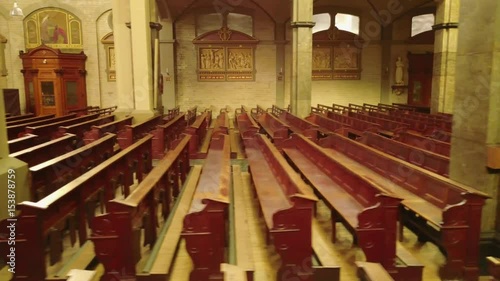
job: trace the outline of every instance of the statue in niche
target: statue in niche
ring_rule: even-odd
[[[395,80],[395,84],[398,85],[404,85],[403,72],[404,64],[401,57],[398,57],[396,63]]]

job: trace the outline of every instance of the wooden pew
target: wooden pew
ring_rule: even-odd
[[[211,140],[210,148],[207,155],[193,199],[188,212],[184,218],[182,236],[185,240],[187,250],[193,262],[193,269],[190,275],[190,281],[203,280],[209,281],[213,278],[221,276],[220,269],[220,264],[225,261],[226,229],[226,223],[225,219],[229,203],[230,181],[230,140],[228,135],[221,135]]]
[[[215,121],[212,137],[217,137],[222,134],[230,135],[229,134],[229,126],[230,128],[229,120],[229,116],[226,110],[222,108],[220,113],[217,117]]]
[[[243,193],[243,181],[241,173],[241,167],[238,165],[232,165],[232,175],[233,183],[231,195],[231,205],[229,209],[229,263],[239,267],[248,281],[253,281],[255,268],[249,232],[250,233],[246,212],[246,208],[247,208]]]
[[[167,122],[171,120],[180,114],[180,110],[179,106],[177,106],[175,107],[167,110],[167,114],[165,114],[163,120]]]
[[[378,131],[378,133],[388,137],[393,137],[394,134],[401,130],[406,130],[409,126],[408,124],[404,123],[376,117],[364,114],[352,112],[351,113],[350,111],[349,116],[357,119],[362,120],[373,123],[379,124],[381,128]]]
[[[89,115],[92,114],[107,115],[111,115],[117,108],[117,106],[111,106],[113,107],[101,108],[93,108],[89,109],[87,114]]]
[[[192,136],[190,143],[190,158],[195,158],[204,157],[204,155],[199,155],[199,150],[202,143],[207,134],[208,127],[211,122],[211,111],[206,111],[199,115],[196,119],[191,125],[187,126],[184,133]]]
[[[73,150],[76,148],[76,136],[72,134],[68,134],[60,138],[53,140],[10,154],[9,157],[16,158],[28,164],[28,167],[32,167],[46,161],[50,160]]]
[[[49,114],[51,115],[46,115],[34,117],[23,119],[11,121],[9,121],[6,123],[7,127],[21,124],[30,123],[34,122],[48,119],[56,117],[55,116],[55,114]]]
[[[350,126],[346,124],[333,120],[321,114],[312,112],[312,113],[304,119],[317,125],[318,125],[318,129],[322,137],[335,132],[343,135],[348,136],[350,128]]]
[[[196,119],[197,115],[197,106],[193,106],[193,107],[187,110],[186,117],[187,124],[190,125],[194,123]]]
[[[265,134],[272,139],[273,143],[278,147],[279,147],[281,143],[289,137],[289,126],[275,116],[265,110],[261,106],[257,105],[256,118],[254,117],[259,124],[261,128],[261,133]]]
[[[242,140],[246,139],[251,138],[259,131],[259,126],[250,114],[250,112],[247,108],[242,105],[240,109],[239,107],[235,112],[236,121],[240,135]]]
[[[357,243],[364,252],[367,260],[371,262],[381,263],[389,270],[394,270],[395,266],[398,208],[401,200],[388,192],[382,187],[359,175],[327,154],[325,150],[303,136],[293,134],[291,138],[283,143],[283,150],[286,155],[299,170],[304,177],[317,192],[332,212],[332,241],[336,242],[336,222],[340,220],[354,236]]]
[[[99,106],[89,106],[87,107],[78,109],[70,110],[66,113],[69,114],[76,114],[77,116],[78,117],[83,116],[88,114],[89,110],[92,110],[99,109]]]
[[[380,135],[375,134],[371,132],[366,132],[360,140],[364,144],[403,160],[425,169],[446,177],[449,177],[449,157],[434,153],[391,139],[386,138]]]
[[[29,168],[31,176],[31,184],[30,191],[32,200],[39,200],[47,194],[53,192],[66,183],[86,172],[113,155],[113,151],[116,135],[109,134],[97,141],[62,155]]]
[[[125,118],[104,124],[96,126],[92,126],[91,130],[84,133],[83,141],[86,145],[102,137],[106,133],[111,133],[119,135],[124,131],[127,125],[132,125],[133,116],[127,116]]]
[[[65,134],[70,133],[76,135],[78,140],[83,140],[86,133],[90,131],[93,126],[97,126],[107,124],[114,121],[115,117],[114,115],[108,115],[100,117],[79,123],[73,124],[74,125],[61,126],[57,129],[59,134],[55,134],[55,139]]]
[[[361,281],[394,281],[394,280],[384,268],[381,264],[377,263],[367,262],[361,262],[357,261],[356,263],[355,261],[357,268],[357,274]]]
[[[363,132],[368,131],[374,132],[378,133],[381,129],[381,127],[379,124],[363,120],[358,119],[345,115],[344,115],[330,111],[326,112],[326,117],[341,123],[348,125],[351,128],[347,131],[348,133],[348,137],[355,139],[361,137]]]
[[[66,120],[74,119],[76,116],[76,114],[69,114],[71,115],[60,116],[62,117],[51,118],[24,124],[20,124],[7,127],[8,135],[8,139],[11,140],[18,137],[21,137],[26,134],[24,129],[28,126],[39,126],[47,124],[55,123]]]
[[[415,131],[421,133],[426,133],[431,132],[438,126],[433,122],[424,121],[409,117],[406,113],[404,116],[395,116],[391,111],[391,114],[375,111],[369,111],[368,115],[380,118],[399,122],[404,123],[408,125],[408,130]]]
[[[48,277],[46,265],[46,250],[49,249],[50,265],[61,261],[63,248],[62,241],[62,231],[67,229],[66,224],[69,224],[69,232],[72,245],[76,244],[77,236],[80,248],[87,248],[87,229],[91,227],[91,223],[95,212],[96,202],[104,191],[106,201],[114,198],[117,184],[121,184],[126,191],[133,183],[133,170],[131,166],[135,165],[137,168],[136,172],[138,181],[142,181],[142,172],[148,172],[140,167],[151,166],[151,158],[144,155],[151,155],[151,136],[147,136],[128,148],[108,159],[93,169],[65,185],[37,202],[23,202],[18,205],[19,214],[16,223],[16,254],[20,257],[31,257],[16,260],[17,264],[13,280],[44,280]],[[6,245],[8,235],[6,226],[11,222],[5,220],[0,223],[0,245]],[[66,273],[59,276],[55,276],[64,280]]]
[[[12,153],[19,152],[17,151],[23,150],[36,145],[38,136],[29,134],[25,136],[20,138],[16,138],[8,141],[9,152]]]
[[[57,138],[63,136],[58,130],[60,126],[68,126],[72,125],[91,120],[97,119],[100,116],[97,114],[93,115],[86,115],[79,117],[62,121],[46,124],[45,125],[27,126],[25,130],[25,134],[34,134],[38,136],[38,141],[42,142]]]
[[[6,117],[6,120],[4,120],[8,123],[9,122],[21,120],[31,118],[35,116],[33,113],[26,113],[28,114],[14,116]]]
[[[449,157],[451,149],[450,143],[443,142],[433,139],[426,137],[410,132],[400,132],[393,138],[396,140],[412,146],[416,147],[435,153],[445,156]]]
[[[168,225],[171,220],[176,218],[170,216],[170,205],[173,195],[177,196],[179,192],[179,182],[187,177],[186,171],[189,172],[188,147],[190,136],[186,136],[174,149],[169,151],[131,193],[123,199],[114,199],[107,203],[107,213],[94,218],[92,224],[92,233],[90,239],[94,242],[96,255],[105,268],[103,280],[124,280],[135,279],[137,274],[136,265],[141,258],[141,245],[148,245],[152,250],[158,248],[157,243],[164,241],[159,239],[160,234],[157,229],[176,225]],[[163,234],[164,238],[171,238],[166,242],[177,245],[180,238],[180,231],[177,231],[177,236],[173,237]],[[161,215],[166,225],[162,226],[158,225],[157,208],[161,203]],[[158,259],[167,258],[172,262],[175,251],[170,251],[170,257],[154,256]],[[141,239],[141,229],[144,229],[143,239]],[[165,273],[169,271],[168,267],[163,269]]]
[[[488,267],[488,271],[489,273],[492,277],[492,281],[500,281],[500,258],[490,257],[492,256],[488,257],[487,256]]]
[[[315,142],[318,140],[319,130],[319,126],[316,124],[304,119],[298,117],[292,114],[286,110],[273,105],[272,109],[272,113],[281,120],[288,125],[292,132],[302,134],[309,138]]]
[[[131,125],[126,125],[124,130],[118,132],[117,136],[117,140],[121,149],[124,149],[133,144],[137,140],[143,138],[147,134],[151,133],[151,131],[155,130],[157,125],[163,124],[162,115],[158,115],[150,118],[140,123],[135,124]]]
[[[157,125],[156,129],[152,131],[153,137],[152,149],[153,153],[153,159],[161,159],[165,154],[166,149],[170,149],[173,141],[180,137],[181,133],[186,129],[187,123],[186,118],[184,113],[179,114],[167,121],[167,123],[161,125]],[[163,121],[166,121],[165,117]]]
[[[254,138],[245,141],[245,150],[248,158],[249,170],[255,191],[259,201],[261,214],[263,215],[267,230],[266,235],[272,236],[276,252],[280,255],[282,261],[276,280],[284,280],[284,278],[312,281],[313,271],[311,259],[313,253],[311,232],[312,218],[314,205],[317,199],[312,191],[288,164],[285,159],[266,137],[258,133]]]
[[[428,134],[426,136],[430,138],[444,142],[449,143],[451,142],[451,138],[452,136],[450,132],[448,132],[438,129],[435,130]]]
[[[460,278],[467,280],[476,280],[478,275],[479,243],[481,215],[482,207],[489,196],[484,193],[391,156],[369,147],[363,144],[335,134],[320,140],[320,145],[328,149],[329,153],[347,163],[361,175],[365,175],[392,193],[403,199],[400,211],[400,239],[403,239],[402,230],[403,224],[415,233],[421,242],[429,241],[435,243],[445,254],[448,262],[441,268],[440,273],[442,277],[447,279]]]

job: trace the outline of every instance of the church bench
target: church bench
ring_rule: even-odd
[[[50,160],[73,150],[76,148],[76,136],[72,134],[67,134],[60,138],[39,144],[14,153],[10,153],[9,157],[16,158],[28,164],[28,167],[32,167],[46,161]]]
[[[326,116],[316,113],[311,112],[311,114],[304,119],[306,120],[317,125],[318,125],[318,131],[322,134],[320,135],[325,136],[332,133],[337,132],[343,135],[348,135],[349,129],[350,131],[350,126],[328,118]]]
[[[199,150],[201,146],[203,141],[207,135],[208,127],[211,122],[211,115],[212,117],[211,111],[204,111],[201,115],[197,116],[195,121],[190,125],[185,128],[184,134],[191,135],[190,148],[190,158],[197,158],[199,155]]]
[[[55,138],[61,137],[63,135],[70,133],[75,135],[79,141],[83,140],[86,134],[91,130],[92,126],[97,126],[106,124],[115,121],[115,115],[108,115],[86,121],[70,125],[64,126],[60,126],[58,129],[58,134],[55,134]]]
[[[35,116],[33,113],[28,113],[23,115],[19,115],[8,117],[7,116],[5,120],[8,124],[8,122],[21,120],[26,119],[27,119],[31,118]]]
[[[89,114],[88,113],[90,109],[91,110],[99,109],[99,106],[88,106],[88,107],[77,109],[75,109],[67,111],[67,114],[76,114],[78,117]]]
[[[357,275],[360,279],[362,281],[394,281],[394,280],[384,268],[381,264],[377,263],[367,262],[363,262],[357,261],[356,263],[355,261],[357,268]]]
[[[182,237],[185,239],[186,249],[193,263],[193,269],[190,274],[190,281],[207,280],[221,276],[220,269],[220,264],[225,261],[226,230],[226,217],[228,209],[231,178],[230,172],[231,168],[230,163],[230,140],[228,135],[221,135],[217,138],[213,138],[204,164],[202,170],[198,184],[188,211],[184,218],[182,233]]]
[[[397,225],[397,212],[401,199],[395,197],[380,186],[363,177],[328,155],[324,149],[302,136],[294,134],[291,138],[283,143],[283,151],[293,164],[316,191],[332,212],[332,241],[336,242],[336,222],[341,221],[350,232],[355,236],[355,240],[363,251],[368,261],[382,263],[387,269],[395,268]]]
[[[253,281],[255,268],[249,232],[250,233],[246,212],[246,204],[243,192],[243,181],[241,171],[241,167],[238,165],[232,165],[232,179],[233,185],[231,191],[231,204],[229,208],[229,263],[236,266],[243,271],[247,281]]]
[[[364,114],[352,112],[351,111],[348,115],[354,118],[378,124],[382,127],[379,129],[379,133],[385,135],[389,137],[392,137],[394,133],[400,130],[404,130],[408,128],[409,126],[408,124],[400,122],[390,120],[376,117]]]
[[[31,179],[30,193],[32,200],[39,200],[47,194],[56,190],[61,186],[89,170],[113,155],[113,148],[116,136],[111,133],[97,141],[56,157],[49,160],[33,166],[29,168]]]
[[[7,127],[21,124],[28,123],[45,120],[47,119],[54,118],[55,116],[55,114],[49,114],[51,115],[46,115],[33,117],[17,120],[11,121],[7,121],[6,124]]]
[[[449,157],[438,154],[391,139],[386,138],[380,135],[375,134],[367,131],[359,141],[364,144],[403,160],[425,169],[446,177],[449,177]]]
[[[9,152],[11,153],[11,154],[28,148],[36,145],[37,143],[36,138],[37,140],[38,136],[29,134],[23,137],[13,139],[8,141]]]
[[[452,136],[450,132],[448,132],[438,129],[436,129],[434,130],[428,134],[424,135],[427,137],[444,142],[449,143],[451,143],[451,138]]]
[[[260,206],[259,210],[264,219],[267,229],[266,233],[268,240],[272,238],[276,251],[281,257],[281,263],[276,280],[287,278],[312,281],[313,273],[311,260],[313,252],[311,232],[313,211],[317,198],[312,191],[286,161],[271,141],[261,134],[256,134],[253,139],[245,140],[245,151],[248,159],[249,169],[254,190]]]
[[[226,109],[221,109],[221,110],[215,121],[214,127],[213,130],[212,137],[216,137],[220,135],[220,134],[224,134],[228,135],[229,133],[230,124],[229,119],[229,115],[227,111],[224,110]]]
[[[30,125],[25,128],[25,134],[34,134],[39,136],[38,141],[42,142],[60,137],[61,135],[58,130],[60,126],[67,126],[72,125],[91,120],[97,119],[99,117],[98,113],[93,115],[87,115],[53,123],[42,125],[35,125],[37,126]]]
[[[252,138],[259,130],[259,126],[250,114],[251,110],[250,112],[246,107],[242,105],[241,108],[236,109],[235,114],[236,121],[240,135],[242,140],[249,138]]]
[[[104,280],[124,280],[135,279],[137,274],[136,265],[141,259],[141,246],[147,246],[151,249],[156,248],[156,243],[163,242],[159,239],[158,227],[164,228],[158,225],[159,220],[157,211],[161,203],[161,219],[166,225],[172,221],[167,219],[171,213],[170,206],[172,195],[179,192],[178,187],[181,178],[187,178],[180,175],[189,169],[189,162],[183,160],[188,153],[188,147],[190,136],[186,136],[176,147],[168,152],[137,186],[132,193],[128,194],[124,199],[113,199],[107,203],[107,213],[95,217],[92,222],[92,232],[90,239],[94,242],[96,256],[105,267]],[[177,245],[180,234],[178,230],[176,241],[171,240],[167,242]],[[144,229],[143,239],[141,239],[141,229]],[[181,168],[181,164],[187,166]],[[180,209],[176,209],[178,215]]]
[[[26,134],[24,129],[28,126],[39,126],[47,124],[55,123],[66,120],[73,119],[76,117],[76,114],[70,114],[64,116],[53,118],[46,119],[28,123],[19,124],[11,126],[7,126],[8,135],[8,139],[10,140],[19,137],[21,137]]]
[[[112,133],[117,135],[124,130],[127,125],[132,125],[133,116],[127,116],[125,118],[104,124],[100,125],[92,125],[91,130],[84,133],[83,141],[86,145],[102,137],[106,133]]]
[[[117,108],[117,106],[111,106],[113,107],[101,108],[92,108],[88,110],[87,115],[95,114],[104,115],[111,115]]]
[[[181,133],[185,130],[187,124],[186,117],[184,113],[173,116],[168,122],[165,117],[163,120],[167,123],[161,125],[157,125],[156,129],[151,132],[153,135],[153,159],[161,159],[165,154],[165,150],[170,148],[173,141],[179,137]]]
[[[489,274],[492,276],[492,281],[500,281],[500,258],[493,257],[489,256],[491,257],[487,257],[488,269]]]
[[[431,122],[431,123],[410,118],[406,117],[399,117],[391,115],[384,113],[373,111],[369,112],[368,111],[368,115],[380,118],[408,124],[408,129],[414,131],[423,133],[428,132],[433,130],[436,126],[435,124]]]
[[[167,114],[164,115],[163,118],[164,121],[167,122],[173,119],[180,114],[181,114],[181,110],[180,110],[179,106],[176,106],[176,107],[168,109],[167,110]]]
[[[289,137],[289,126],[272,114],[258,105],[257,106],[256,120],[262,129],[261,132],[265,133],[269,137],[270,137],[275,145],[279,147],[282,142]]]
[[[129,147],[106,160],[86,173],[71,181],[37,202],[24,201],[18,205],[19,214],[17,218],[16,231],[16,255],[31,258],[18,259],[16,271],[12,280],[44,280],[47,276],[46,248],[48,248],[51,265],[61,261],[63,248],[62,241],[62,232],[68,228],[71,243],[74,247],[78,236],[79,247],[84,247],[88,239],[87,229],[92,227],[91,223],[95,213],[96,201],[104,194],[104,198],[107,202],[115,197],[115,189],[119,183],[127,191],[133,183],[133,172],[132,165],[136,166],[135,170],[138,181],[142,181],[142,173],[149,171],[145,167],[151,167],[151,158],[144,155],[151,155],[151,136],[147,136]],[[0,246],[6,245],[8,234],[0,232]],[[8,220],[0,222],[0,231],[7,231]],[[49,247],[45,246],[47,240]]]
[[[410,132],[400,132],[393,138],[396,140],[407,144],[416,147],[435,153],[448,157],[450,156],[451,146],[450,148],[450,143],[448,143],[437,140],[420,135]]]
[[[348,125],[351,128],[347,132],[349,137],[353,138],[357,138],[361,137],[363,132],[368,131],[374,132],[378,133],[381,129],[381,127],[379,124],[363,120],[358,119],[345,115],[344,115],[330,111],[326,111],[326,117],[341,123]]]
[[[193,106],[193,107],[188,109],[186,113],[186,116],[187,124],[190,125],[194,123],[196,119],[197,115],[197,106]]]
[[[117,140],[119,145],[122,150],[133,144],[137,140],[143,138],[147,134],[151,133],[151,131],[155,130],[157,125],[163,124],[162,115],[158,115],[150,118],[139,123],[131,125],[126,125],[124,129],[118,132],[117,136]]]
[[[273,110],[273,114],[281,120],[288,125],[292,132],[302,134],[316,142],[318,138],[319,129],[318,125],[308,121],[308,120],[300,118],[292,114],[286,110],[273,105],[272,110]]]
[[[403,239],[402,227],[406,226],[416,234],[421,242],[430,241],[434,243],[446,254],[447,262],[441,269],[440,273],[443,278],[463,278],[467,280],[474,280],[478,275],[479,239],[482,207],[489,196],[477,190],[411,164],[350,139],[334,134],[320,140],[320,145],[326,148],[336,157],[345,159],[359,174],[365,174],[395,195],[403,199],[400,209],[400,239]]]

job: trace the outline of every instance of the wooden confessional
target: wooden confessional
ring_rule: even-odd
[[[409,53],[408,56],[409,65],[408,70],[409,77],[408,88],[408,99],[407,104],[410,105],[425,107],[430,107],[431,103],[432,82],[433,74],[433,60],[434,54],[430,53],[426,54],[413,54]]]

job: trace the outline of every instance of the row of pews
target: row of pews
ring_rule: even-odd
[[[31,176],[31,200],[18,204],[16,248],[18,256],[29,256],[33,258],[19,260],[13,280],[64,280],[97,261],[103,268],[102,280],[174,280],[173,264],[183,244],[192,262],[189,280],[254,280],[255,264],[250,241],[246,211],[250,203],[245,199],[242,167],[231,160],[234,143],[229,136],[235,131],[247,161],[252,195],[264,227],[267,246],[274,248],[281,261],[275,280],[295,280],[318,281],[340,280],[340,266],[326,248],[326,243],[335,243],[338,221],[353,235],[355,244],[363,251],[367,261],[356,261],[359,280],[423,280],[423,265],[399,243],[404,237],[403,226],[415,233],[421,242],[433,242],[445,254],[446,264],[439,270],[443,279],[477,280],[479,257],[478,249],[482,206],[490,196],[448,179],[447,156],[431,151],[439,141],[412,128],[411,124],[387,118],[367,119],[370,113],[389,113],[403,110],[388,106],[334,107],[317,106],[304,120],[277,106],[268,109],[240,107],[234,112],[234,128],[227,109],[222,109],[213,120],[211,110],[197,112],[196,106],[182,113],[178,107],[140,122],[135,122],[131,116],[116,120],[112,112],[94,113],[90,109],[81,115],[62,120],[52,117],[34,122],[49,121],[40,125],[25,125],[9,143],[9,147],[20,149],[10,155],[28,162]],[[316,218],[318,201],[323,201],[331,213],[332,241],[319,238],[322,231]],[[8,253],[7,222],[0,223],[0,253]],[[498,260],[490,257],[491,276],[498,278]],[[439,117],[422,117],[418,120],[436,119],[433,124],[441,122]],[[47,126],[35,132],[27,128]],[[402,141],[402,136],[410,135],[408,142]],[[406,115],[417,114],[405,108]],[[429,142],[411,138],[427,138]]]

